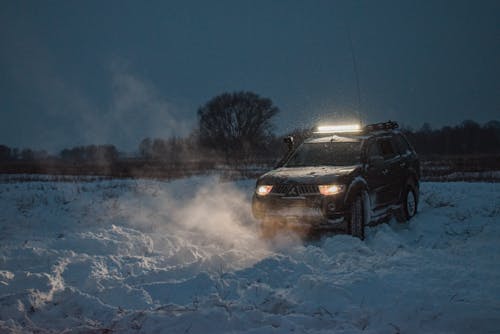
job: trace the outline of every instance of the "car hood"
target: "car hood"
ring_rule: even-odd
[[[287,182],[306,184],[326,184],[340,181],[338,180],[350,175],[359,172],[361,165],[355,165],[353,166],[328,166],[306,167],[284,167],[273,170],[263,175],[259,179],[259,183],[277,184],[278,183],[289,183]]]

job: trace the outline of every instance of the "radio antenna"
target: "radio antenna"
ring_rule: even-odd
[[[359,79],[356,57],[355,56],[353,43],[352,39],[350,26],[349,21],[347,24],[348,36],[350,44],[350,48],[352,59],[353,69],[355,76],[356,81],[357,97],[357,113],[358,119],[361,123],[361,95]]]

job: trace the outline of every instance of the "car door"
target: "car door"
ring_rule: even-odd
[[[386,163],[381,151],[379,142],[376,138],[366,144],[366,173],[365,178],[368,185],[368,189],[371,201],[372,208],[376,210],[381,207],[388,205],[391,198],[391,194],[390,183],[391,185],[390,177]]]
[[[405,187],[411,175],[419,175],[419,168],[420,168],[415,152],[406,139],[400,134],[396,134],[393,138],[394,143],[398,149],[400,156],[399,164],[400,170],[400,195]]]
[[[387,191],[385,201],[386,204],[394,204],[398,202],[400,194],[403,175],[402,176],[403,169],[401,165],[401,156],[392,136],[387,136],[378,139],[379,148],[384,159],[384,167],[381,173],[387,176]]]

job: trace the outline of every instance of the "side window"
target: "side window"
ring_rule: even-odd
[[[403,155],[407,154],[411,152],[411,149],[407,141],[402,135],[399,134],[394,137],[394,138],[396,145],[400,154]]]
[[[396,156],[397,154],[395,148],[393,147],[392,142],[390,138],[383,138],[379,140],[378,141],[378,145],[381,152],[381,154],[384,158],[386,160],[390,159]]]
[[[380,156],[382,155],[379,149],[377,142],[371,142],[368,146],[366,151],[366,155],[368,159],[373,157],[376,156]]]

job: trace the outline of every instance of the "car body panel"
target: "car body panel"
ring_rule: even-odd
[[[356,166],[328,166],[306,167],[289,167],[291,168],[283,167],[279,168],[266,173],[260,177],[260,184],[266,184],[264,183],[274,184],[280,182],[291,183],[314,184],[318,185],[323,184],[328,184],[338,182],[343,177],[352,173],[357,169],[362,168],[361,164]]]

